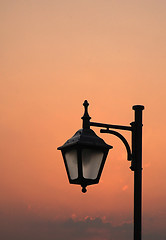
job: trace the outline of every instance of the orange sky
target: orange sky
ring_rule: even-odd
[[[77,131],[82,125],[81,118],[83,114],[82,102],[86,99],[90,102],[89,111],[93,121],[116,124],[128,125],[134,120],[132,105],[141,104],[145,106],[143,114],[143,197],[144,225],[145,233],[155,228],[156,232],[164,230],[166,219],[165,139],[166,103],[165,96],[166,80],[166,1],[162,0],[126,1],[119,0],[113,1],[66,0],[56,1],[36,0],[20,1],[2,0],[0,10],[1,45],[0,72],[1,86],[0,153],[0,187],[1,191],[0,210],[4,216],[27,216],[32,215],[40,219],[59,220],[71,218],[78,220],[88,217],[98,217],[114,224],[120,224],[126,222],[132,222],[133,208],[133,172],[129,171],[130,164],[126,159],[126,153],[123,144],[113,136],[99,135],[104,138],[107,143],[115,147],[110,151],[99,185],[89,187],[87,194],[81,194],[81,187],[69,185],[61,155],[56,149]],[[131,135],[125,135],[129,141]]]

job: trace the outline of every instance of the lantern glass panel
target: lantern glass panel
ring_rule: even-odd
[[[83,173],[83,177],[89,179],[96,179],[98,175],[99,171],[102,161],[104,153],[102,151],[98,150],[85,148],[85,149],[82,150],[82,163]]]
[[[72,180],[78,178],[78,171],[77,156],[77,150],[72,150],[70,151],[65,153],[66,162],[68,167],[70,177]]]

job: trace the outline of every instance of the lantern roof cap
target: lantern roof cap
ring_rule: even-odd
[[[63,146],[58,147],[58,150],[61,150],[66,148],[71,147],[75,145],[82,145],[92,147],[96,147],[109,149],[113,148],[113,147],[105,143],[105,141],[101,138],[97,136],[95,132],[91,129],[86,129],[82,128],[84,129],[79,129],[72,137],[65,142]]]

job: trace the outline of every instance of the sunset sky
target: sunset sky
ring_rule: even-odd
[[[113,146],[109,153],[99,185],[89,186],[86,194],[81,193],[81,187],[69,184],[61,154],[57,149],[78,130],[82,127],[83,103],[86,98],[90,102],[89,111],[92,121],[114,124],[129,125],[134,119],[133,105],[140,104],[146,106],[143,115],[143,240],[166,240],[166,158],[165,154],[166,118],[166,0],[160,0],[58,0],[0,0],[0,28],[1,32],[0,45],[0,78],[1,84],[0,93],[1,97],[0,104],[1,109],[0,130],[0,239],[5,240],[125,240],[133,239],[133,173],[129,168],[131,163],[127,161],[125,147],[119,139],[114,136],[99,133],[98,129],[92,129],[109,144]],[[123,133],[130,143],[130,133]]]

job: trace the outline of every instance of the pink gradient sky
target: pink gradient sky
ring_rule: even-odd
[[[84,222],[87,216],[93,219],[99,218],[114,225],[132,222],[133,208],[133,174],[129,169],[130,163],[126,161],[126,153],[123,145],[116,137],[101,135],[107,143],[114,146],[110,153],[103,172],[100,184],[88,188],[88,193],[83,195],[79,187],[69,185],[60,152],[55,149],[61,145],[82,126],[81,117],[83,113],[83,100],[88,99],[90,106],[89,110],[92,120],[107,123],[128,125],[133,119],[132,105],[141,104],[145,106],[144,116],[143,143],[143,213],[145,240],[153,233],[160,240],[165,232],[166,213],[165,140],[166,130],[165,126],[166,118],[166,44],[166,1],[161,0],[127,1],[72,0],[50,1],[42,0],[16,1],[2,0],[0,4],[1,51],[0,66],[1,93],[0,146],[0,188],[1,192],[0,205],[1,221],[12,222],[33,218],[43,221],[64,221],[69,218]],[[104,240],[109,238],[106,233]],[[125,135],[130,141],[130,135]],[[11,230],[17,235],[17,231]],[[5,224],[4,229],[8,229]]]

